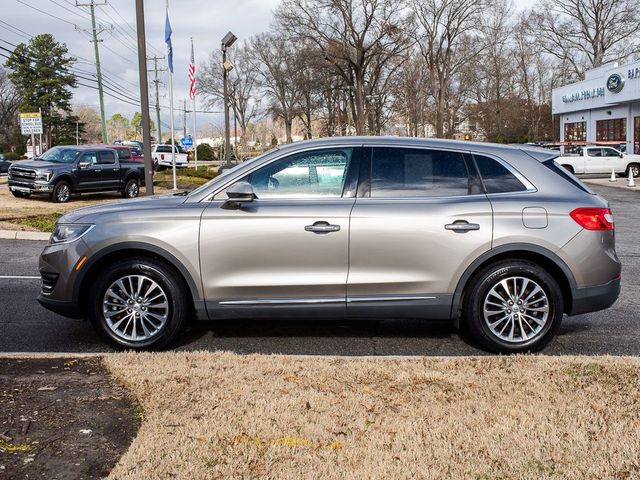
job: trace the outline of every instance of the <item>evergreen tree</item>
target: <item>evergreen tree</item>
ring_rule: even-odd
[[[75,137],[75,123],[78,118],[71,114],[71,108],[72,88],[76,87],[77,82],[75,74],[70,70],[76,59],[70,56],[65,44],[56,42],[52,34],[43,34],[33,37],[27,44],[23,43],[18,44],[4,65],[12,71],[8,75],[22,99],[20,107],[21,112],[36,112],[41,108],[46,142],[49,147],[62,142],[67,142],[70,138],[69,133],[73,131]]]

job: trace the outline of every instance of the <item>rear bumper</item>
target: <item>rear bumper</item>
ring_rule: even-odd
[[[66,317],[71,318],[83,318],[82,312],[81,312],[76,303],[72,302],[62,301],[58,300],[54,300],[45,296],[40,295],[37,299],[40,304],[47,309],[53,312]]]
[[[620,288],[621,282],[619,277],[605,284],[589,287],[572,289],[572,303],[571,308],[568,314],[572,316],[602,310],[607,308],[614,304],[618,297],[620,292]]]

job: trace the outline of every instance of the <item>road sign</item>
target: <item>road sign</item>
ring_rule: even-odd
[[[43,134],[42,122],[42,118],[40,113],[20,113],[21,133],[24,135]]]
[[[185,137],[187,138],[182,138],[180,141],[182,145],[186,148],[191,148],[193,145],[193,139],[190,137]]]

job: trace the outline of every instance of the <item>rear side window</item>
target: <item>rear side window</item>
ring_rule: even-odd
[[[371,197],[440,197],[469,195],[470,181],[463,155],[458,152],[422,149],[373,147],[371,170]]]
[[[130,152],[128,148],[119,148],[115,150],[117,151],[119,160],[130,160],[131,158]]]
[[[98,163],[101,164],[114,164],[115,162],[115,156],[113,152],[111,151],[100,151],[96,154],[98,155]]]
[[[567,181],[577,187],[581,190],[585,192],[593,195],[597,194],[591,190],[582,182],[576,177],[564,168],[553,159],[543,162],[543,165],[548,168],[562,177]]]
[[[526,191],[526,187],[518,178],[499,162],[489,157],[478,155],[474,155],[475,160],[487,193],[502,193]]]

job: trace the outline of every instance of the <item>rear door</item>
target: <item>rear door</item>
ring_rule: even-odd
[[[77,191],[93,191],[99,188],[101,181],[101,168],[98,162],[98,158],[97,151],[85,151],[78,161],[78,169],[77,174],[78,182],[76,188]],[[79,166],[83,163],[83,167]]]
[[[599,147],[590,147],[586,149],[585,164],[585,168],[584,173],[607,173],[606,159],[603,156],[603,149]],[[610,167],[609,172],[610,174]]]
[[[428,148],[394,147],[368,148],[368,163],[361,177],[370,179],[361,183],[351,217],[349,274],[347,284],[347,312],[350,317],[397,317],[402,316],[440,318],[449,318],[454,290],[461,275],[471,262],[492,246],[492,213],[491,206],[482,188],[470,156],[462,152]]]

